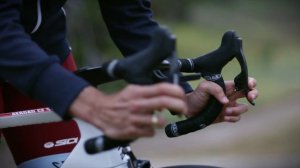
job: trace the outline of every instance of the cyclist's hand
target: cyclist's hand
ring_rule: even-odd
[[[84,89],[70,107],[70,113],[74,116],[82,119],[94,125],[102,130],[106,136],[120,140],[124,140],[135,139],[139,137],[144,137],[153,136],[155,132],[155,127],[164,127],[166,120],[159,115],[157,124],[153,127],[152,116],[154,111],[160,111],[165,108],[172,110],[179,113],[186,113],[187,109],[184,92],[179,86],[165,83],[148,86],[144,86],[130,85],[120,92],[114,95],[106,95],[91,86]]]
[[[222,122],[238,122],[241,118],[241,114],[242,114],[248,111],[249,105],[247,104],[238,103],[237,100],[241,98],[243,98],[246,96],[241,92],[243,91],[235,92],[234,87],[235,89],[234,82],[232,81],[226,81],[225,86],[226,84],[226,94],[229,99],[229,103],[225,105],[222,112],[221,113],[215,121],[215,123]],[[256,80],[253,78],[249,77],[248,82],[249,89],[251,90],[248,94],[247,96],[250,101],[254,101],[258,96],[258,91],[256,88]]]
[[[223,110],[214,123],[225,121],[230,122],[236,122],[240,120],[240,115],[248,110],[248,105],[242,104],[237,103],[236,100],[245,96],[240,92],[234,92],[234,81],[225,81],[226,95],[224,93],[221,87],[214,83],[209,81],[204,81],[199,84],[197,88],[193,92],[188,94],[187,97],[188,110],[187,117],[191,117],[196,115],[203,110],[207,103],[211,95],[213,96],[223,104],[225,105]],[[249,78],[249,82],[248,85],[251,90],[248,94],[249,100],[255,100],[258,95],[258,91],[255,89],[256,85],[256,80],[253,78]]]
[[[198,86],[194,91],[190,93],[186,96],[188,108],[188,113],[185,115],[188,117],[192,117],[198,115],[205,107],[208,102],[211,95],[215,97],[216,97],[217,100],[223,104],[226,104],[230,102],[219,85],[213,82],[204,80],[206,81],[201,82]]]

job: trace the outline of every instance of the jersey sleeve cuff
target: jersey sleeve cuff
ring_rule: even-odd
[[[42,102],[46,105],[53,109],[56,113],[62,117],[65,117],[69,107],[74,100],[83,89],[89,85],[89,83],[81,78],[76,76],[71,72],[67,70],[57,63],[49,65],[49,67],[41,74],[36,83],[33,92],[32,97]]]

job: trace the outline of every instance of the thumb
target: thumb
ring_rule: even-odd
[[[214,96],[220,103],[224,104],[228,104],[229,102],[229,100],[225,94],[222,88],[217,84],[213,82],[209,81],[205,81],[204,83],[203,81],[204,87],[204,91],[208,94]]]

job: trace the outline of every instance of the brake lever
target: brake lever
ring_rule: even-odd
[[[243,49],[244,48],[240,47],[240,51],[238,53],[240,54],[235,58],[238,60],[241,70],[241,71],[234,79],[235,87],[235,91],[242,91],[244,94],[247,100],[250,104],[254,106],[255,104],[255,102],[250,100],[247,95],[250,90],[249,86],[248,85],[248,69],[246,59],[244,55]],[[242,40],[240,40],[240,46],[242,46]]]
[[[237,91],[243,91],[247,98],[247,94],[250,90],[248,86],[248,69],[246,59],[243,50],[242,39],[233,31],[228,31],[224,33],[220,47],[216,50],[203,56],[193,59],[182,59],[179,61],[181,66],[181,72],[201,72],[203,77],[210,81],[217,76],[222,76],[221,72],[224,66],[233,59],[235,58],[238,60],[240,67],[240,72],[234,79],[235,86]],[[255,103],[249,100],[248,100],[251,105]]]
[[[235,31],[228,31],[223,35],[221,44],[219,48],[205,55],[192,59],[181,59],[177,61],[180,66],[180,72],[196,72],[201,73],[202,77],[209,81],[215,82],[217,84],[226,92],[225,84],[221,72],[224,66],[233,59],[236,58],[240,65],[241,71],[234,79],[236,90],[242,90],[247,98],[247,94],[250,90],[248,86],[248,72],[246,60],[243,52],[242,43],[242,39],[236,35]],[[223,106],[218,100],[213,97],[211,97],[206,107],[196,116],[189,118],[185,120],[170,124],[165,127],[165,131],[168,137],[175,137],[179,136],[202,129],[213,123],[213,122],[218,116],[222,110]],[[247,99],[253,106],[254,103]]]

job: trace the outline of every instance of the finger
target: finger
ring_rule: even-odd
[[[176,85],[167,83],[159,83],[159,84],[143,86],[135,85],[130,85],[126,88],[126,92],[130,94],[126,94],[127,99],[138,98],[142,98],[140,97],[146,98],[164,95],[168,95],[168,96],[180,98],[184,98],[185,94],[182,88]]]
[[[127,136],[131,137],[131,138],[148,137],[154,136],[156,127],[157,128],[162,128],[165,124],[165,120],[161,120],[162,118],[157,117],[158,121],[154,126],[151,120],[152,116],[148,117],[149,118],[145,119],[145,122],[136,124],[132,128],[131,126],[131,130],[129,130]],[[150,117],[150,121],[149,119]]]
[[[238,99],[241,98],[245,97],[245,93],[242,91],[237,91],[239,92],[235,92],[229,96],[229,100],[233,101]],[[249,100],[250,101],[254,101],[258,96],[258,90],[254,89],[253,89],[247,93],[247,97]]]
[[[200,85],[200,89],[202,89],[205,93],[209,95],[213,95],[217,100],[223,104],[227,104],[229,101],[227,97],[226,97],[224,92],[222,88],[217,84],[213,82],[209,81],[205,81]]]
[[[255,78],[249,77],[248,80],[248,85],[249,89],[253,89],[257,86],[257,82]]]
[[[225,110],[225,115],[228,116],[237,116],[242,114],[248,111],[248,105],[244,104],[236,104],[236,106],[232,107],[226,107]]]
[[[225,81],[226,95],[230,95],[234,93],[235,91],[235,86],[234,81]]]
[[[231,95],[235,93],[235,86],[234,81],[230,80],[232,81],[225,81],[226,93],[226,95]],[[249,77],[248,80],[248,86],[250,90],[254,89],[256,86],[257,85],[256,80],[255,78]]]
[[[238,91],[236,92],[235,92],[228,97],[230,99],[228,100],[234,101],[240,98],[246,97],[245,96],[245,95],[243,91]]]
[[[224,121],[227,122],[233,122],[234,123],[240,121],[241,117],[242,116],[224,116]]]
[[[251,101],[255,100],[258,96],[258,90],[255,89],[251,90],[250,93],[249,91],[247,96],[250,101]]]
[[[136,130],[136,138],[145,137],[151,137],[155,135],[155,128],[153,127],[138,127]]]
[[[150,115],[132,115],[132,117],[130,119],[133,125],[136,125],[138,127],[153,127],[160,128],[164,127],[166,123],[166,119],[163,117],[157,114],[154,114]],[[154,124],[153,121],[153,117],[154,115],[157,121]]]
[[[104,129],[108,126],[109,128],[111,125],[111,124],[105,121],[100,119],[97,117],[92,117],[91,120],[89,120],[87,121],[94,125],[98,128],[104,130],[106,130]]]
[[[165,96],[158,96],[160,97],[156,97],[145,99],[140,99],[132,101],[131,100],[130,106],[130,110],[134,113],[151,113],[154,111],[159,111],[162,109],[166,109],[164,108],[171,110],[180,114],[185,114],[187,111],[187,106],[185,102],[183,100],[176,98]]]

